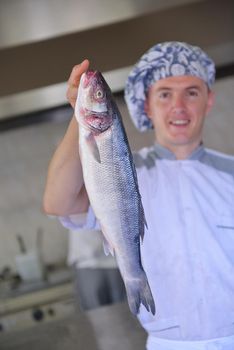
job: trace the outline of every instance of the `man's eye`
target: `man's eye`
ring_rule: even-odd
[[[198,91],[196,90],[189,90],[188,93],[189,96],[193,97],[197,97],[198,95]]]
[[[161,92],[159,96],[161,99],[165,99],[169,97],[170,93],[169,95],[169,92]]]

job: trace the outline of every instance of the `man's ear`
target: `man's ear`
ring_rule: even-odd
[[[208,94],[208,98],[206,110],[206,116],[209,113],[212,108],[214,104],[215,99],[215,95],[214,91],[209,91]]]
[[[147,97],[144,104],[144,108],[145,114],[149,117],[147,118],[151,119],[150,115],[150,111],[148,99]]]

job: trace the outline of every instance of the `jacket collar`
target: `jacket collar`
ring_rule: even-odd
[[[176,160],[176,158],[173,152],[157,143],[154,146],[154,148],[158,158],[162,159],[175,160]],[[188,156],[187,160],[199,160],[203,156],[205,152],[204,146],[205,145],[201,144]]]

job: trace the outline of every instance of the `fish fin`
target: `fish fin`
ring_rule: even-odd
[[[114,250],[110,245],[108,241],[106,239],[104,235],[103,237],[103,247],[105,255],[107,256],[111,253],[112,256],[114,256]]]
[[[95,160],[99,163],[101,163],[100,155],[99,150],[94,136],[91,132],[86,138],[87,144],[89,149]]]
[[[144,211],[143,206],[141,200],[140,202],[140,206],[141,218],[143,219],[141,224],[140,227],[140,235],[142,242],[144,238],[144,237],[145,229],[144,231],[145,227],[148,229],[147,221],[146,220]]]
[[[143,219],[145,227],[148,229],[148,225],[146,220],[144,210],[142,206],[143,214]]]
[[[156,311],[155,309],[155,305],[151,290],[149,285],[148,282],[145,272],[143,271],[141,275],[141,278],[137,279],[130,279],[125,282],[126,290],[127,294],[128,302],[131,312],[135,315],[137,315],[139,311],[140,306],[141,302],[149,313],[150,311],[154,316]]]
[[[142,227],[140,231],[140,236],[143,243],[144,236],[144,232],[145,234],[144,229],[144,225],[142,225]]]
[[[130,150],[130,162],[132,170],[134,180],[136,187],[136,189],[138,193],[140,200],[140,204],[139,202],[140,208],[139,207],[141,216],[143,219],[143,226],[141,230],[140,235],[143,242],[144,234],[144,226],[148,229],[147,221],[146,220],[143,206],[141,198],[141,195],[139,190],[137,174],[132,154]]]

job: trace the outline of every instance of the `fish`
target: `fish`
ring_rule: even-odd
[[[122,118],[110,88],[100,71],[90,69],[82,74],[80,81],[75,108],[75,114],[79,127],[79,151],[83,172],[84,182],[92,209],[100,224],[103,235],[103,244],[106,255],[110,253],[115,257],[125,286],[129,308],[133,314],[137,316],[141,303],[149,313],[155,314],[155,303],[146,274],[142,265],[140,247],[144,237],[145,228],[147,225],[138,185],[137,175],[131,151]]]

